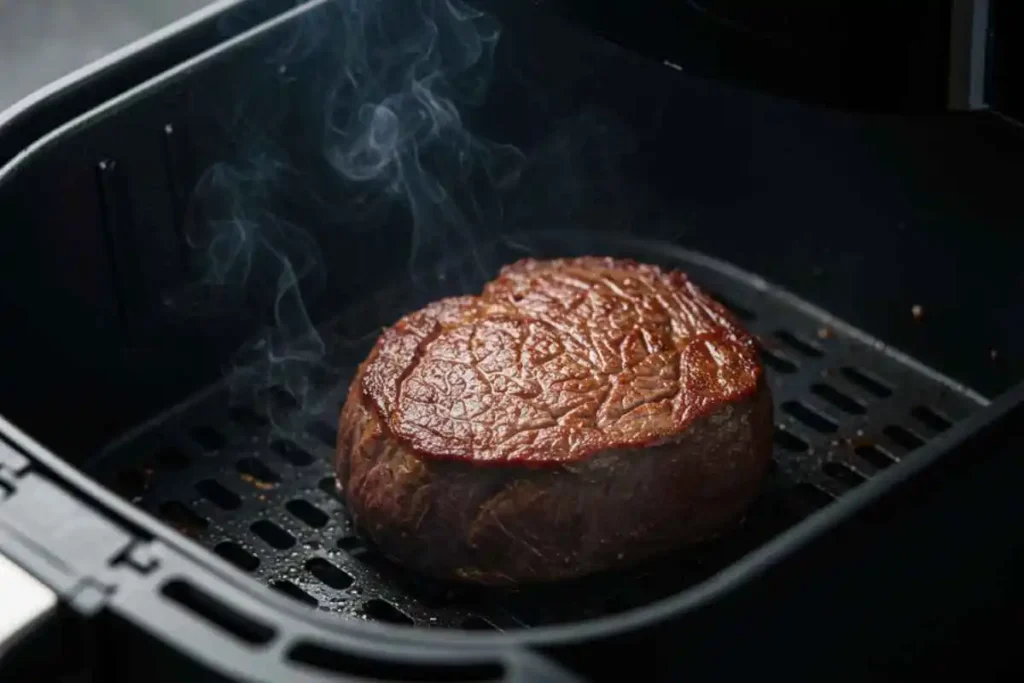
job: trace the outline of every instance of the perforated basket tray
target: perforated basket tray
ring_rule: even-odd
[[[347,519],[331,471],[337,413],[352,370],[369,350],[375,330],[433,297],[478,290],[484,275],[450,277],[452,268],[434,270],[448,276],[397,285],[356,306],[322,329],[334,367],[343,369],[325,413],[296,416],[305,427],[283,437],[266,416],[289,411],[289,396],[270,390],[248,405],[232,404],[226,384],[211,388],[106,448],[89,469],[97,478],[272,587],[300,601],[346,618],[372,619],[420,626],[506,629],[582,620],[638,606],[681,590],[719,570],[809,514],[902,459],[913,457],[916,448],[986,404],[982,397],[793,296],[724,263],[668,244],[573,232],[501,243],[474,258],[494,269],[529,252],[547,256],[592,253],[631,257],[683,270],[735,312],[759,338],[776,406],[775,464],[770,480],[740,529],[718,541],[668,557],[630,573],[596,577],[566,585],[515,592],[471,590],[428,581],[396,567],[360,538]]]

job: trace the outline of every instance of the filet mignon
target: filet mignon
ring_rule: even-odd
[[[406,316],[384,332],[358,371],[341,414],[336,468],[338,483],[355,523],[394,561],[434,577],[488,584],[528,583],[561,579],[628,565],[682,545],[713,537],[738,520],[756,493],[771,459],[772,405],[754,341],[727,310],[679,273],[620,259],[587,257],[544,261],[526,259],[504,268],[480,295],[443,299]]]

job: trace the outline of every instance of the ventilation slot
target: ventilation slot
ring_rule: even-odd
[[[828,434],[834,433],[838,429],[838,425],[830,419],[806,405],[797,401],[788,401],[782,404],[783,411],[790,415],[805,425],[821,433]]]
[[[451,683],[483,683],[504,680],[505,671],[500,663],[493,662],[458,665],[444,665],[426,662],[414,662],[404,663],[390,659],[377,659],[349,654],[316,645],[303,643],[296,646],[287,654],[290,660],[317,669],[358,679],[416,683],[426,682]]]
[[[187,468],[191,462],[177,447],[170,445],[166,445],[158,450],[155,454],[154,459],[155,463],[162,469],[172,471],[179,471]]]
[[[336,479],[333,477],[324,477],[318,483],[318,488],[328,495],[337,500],[341,501],[342,499],[341,495],[337,488]]]
[[[328,515],[318,508],[304,500],[300,499],[295,499],[287,503],[285,507],[290,513],[308,525],[315,528],[320,528],[326,525],[329,520]]]
[[[794,373],[798,369],[796,364],[772,351],[762,348],[761,351],[761,357],[764,364],[775,371],[785,374],[789,374]]]
[[[222,434],[213,428],[206,426],[198,426],[191,430],[190,435],[193,440],[206,451],[211,452],[217,451],[224,447],[226,440]]]
[[[872,376],[861,370],[850,367],[843,367],[840,371],[849,381],[875,396],[882,398],[886,398],[892,395],[893,389],[887,384],[876,377]]]
[[[791,348],[803,355],[812,358],[821,358],[825,353],[813,343],[803,340],[786,331],[778,331],[775,335],[777,338]]]
[[[358,537],[352,536],[344,536],[346,537],[339,538],[336,545],[341,549],[350,552],[363,547],[363,543]]]
[[[350,554],[354,557],[362,564],[374,570],[383,575],[390,577],[395,576],[395,566],[382,554],[370,548],[363,547],[350,550]]]
[[[746,321],[751,321],[756,319],[756,314],[749,309],[738,304],[734,301],[726,297],[715,292],[711,292],[705,288],[705,291],[714,299],[721,304],[740,319]]]
[[[352,585],[354,581],[353,578],[329,562],[321,558],[312,558],[306,562],[305,566],[307,570],[321,582],[330,587],[338,590],[342,590]]]
[[[314,607],[319,604],[316,598],[304,591],[292,582],[285,580],[279,580],[271,583],[272,588],[294,599],[306,604]]]
[[[258,403],[265,405],[272,406],[280,410],[293,410],[299,407],[299,403],[289,391],[279,386],[274,386],[261,391],[257,399]]]
[[[196,483],[196,488],[203,497],[211,502],[218,507],[225,510],[233,510],[241,507],[241,500],[239,496],[225,487],[215,480],[204,480]]]
[[[789,432],[780,426],[776,430],[774,434],[774,442],[782,448],[788,451],[796,453],[802,453],[807,451],[810,446],[804,440]]]
[[[293,536],[277,525],[267,520],[259,520],[251,525],[251,530],[264,541],[275,548],[281,550],[290,548],[295,545],[295,540]]]
[[[361,612],[366,616],[372,619],[395,624],[400,624],[411,625],[414,621],[405,614],[390,604],[380,599],[371,599],[364,603],[361,608]]]
[[[805,482],[799,484],[792,489],[792,494],[794,498],[806,505],[816,509],[823,508],[834,500],[832,496],[811,484]]]
[[[208,528],[208,521],[200,516],[178,501],[169,501],[160,505],[159,510],[160,516],[170,523],[179,531],[189,536],[197,536]]]
[[[861,415],[865,413],[867,409],[860,402],[829,385],[821,384],[814,384],[811,388],[812,392],[840,410],[849,414],[856,415]]]
[[[236,462],[236,468],[240,473],[243,480],[259,489],[271,489],[281,482],[281,477],[262,462],[254,458],[245,458]]]
[[[916,406],[911,412],[912,416],[926,426],[935,431],[943,431],[951,427],[952,423],[949,419],[932,409],[926,406]]]
[[[298,467],[304,467],[314,463],[314,457],[304,450],[289,442],[277,440],[273,442],[270,447],[272,451],[291,464]]]
[[[880,448],[874,445],[862,445],[855,448],[854,452],[864,460],[873,466],[879,469],[883,469],[893,464],[897,460],[892,455]]]
[[[848,487],[854,487],[864,482],[865,478],[847,466],[837,462],[828,462],[823,465],[823,471],[829,476]]]
[[[249,407],[241,406],[229,408],[228,413],[229,419],[242,427],[251,429],[266,426],[269,422],[267,418],[259,414]]]
[[[273,629],[241,614],[214,597],[190,584],[180,580],[174,580],[163,586],[162,593],[168,598],[226,632],[250,644],[263,644],[269,642],[275,634]]]
[[[223,542],[214,547],[216,553],[234,565],[246,571],[254,571],[259,565],[259,559],[235,543],[231,542]]]
[[[925,441],[920,436],[901,426],[897,425],[889,425],[882,432],[899,445],[908,450],[912,450],[924,445]]]
[[[337,433],[335,428],[318,421],[310,424],[308,429],[311,434],[320,441],[333,449],[336,447]]]

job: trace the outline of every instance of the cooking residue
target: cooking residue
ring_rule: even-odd
[[[275,484],[259,478],[249,473],[242,473],[240,476],[242,480],[261,490],[266,490],[274,488]]]

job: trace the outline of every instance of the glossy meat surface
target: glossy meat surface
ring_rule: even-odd
[[[422,456],[497,464],[515,462],[545,463],[577,461],[601,450],[657,444],[723,403],[750,395],[758,384],[760,369],[754,342],[721,307],[680,274],[628,261],[592,257],[557,261],[524,260],[505,268],[480,296],[442,300],[404,318],[384,333],[363,377],[363,390],[393,435]]]

